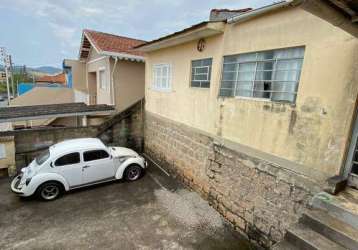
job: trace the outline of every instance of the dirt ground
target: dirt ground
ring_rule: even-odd
[[[52,202],[42,202],[32,198],[28,199],[21,199],[11,192],[8,179],[0,179],[0,249],[166,249],[250,249],[249,244],[226,224],[217,212],[195,193],[186,189],[174,180],[156,167],[151,165],[145,175],[138,181],[131,183],[121,181],[70,192]]]

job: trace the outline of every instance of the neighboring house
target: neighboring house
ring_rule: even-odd
[[[42,76],[36,79],[36,84],[59,84],[63,86],[66,86],[66,77],[65,73],[59,73],[61,74],[52,75],[48,75]]]
[[[87,97],[84,93],[70,88],[56,87],[35,87],[29,91],[24,94],[13,99],[10,103],[10,107],[33,106],[55,104],[80,103],[84,103],[87,101]],[[46,119],[27,120],[19,121],[14,121],[13,124],[14,129],[34,127],[41,126],[68,126],[72,127],[77,126],[80,124],[78,117],[74,116],[75,117],[71,117],[59,118],[53,117]],[[90,121],[92,117],[88,117]]]
[[[4,137],[0,137],[0,176],[6,176],[8,173],[8,169],[14,169],[15,167],[15,146],[14,137],[12,136],[2,136]],[[7,122],[3,123],[0,123],[0,132],[3,131],[7,131],[12,129],[11,123]]]
[[[114,105],[117,111],[121,111],[135,103],[144,97],[144,70],[145,70],[143,53],[135,51],[133,51],[133,47],[144,43],[144,41],[126,37],[109,34],[90,30],[83,30],[78,60],[71,60],[65,59],[63,65],[67,80],[69,85],[76,89],[88,93],[88,103],[92,105],[95,104],[103,104]]]
[[[261,243],[266,246],[283,238],[286,229],[298,219],[315,193],[322,189],[327,178],[339,175],[344,177],[358,175],[358,166],[352,155],[346,159],[348,152],[356,152],[355,145],[350,151],[351,127],[356,115],[356,104],[358,89],[358,73],[356,69],[358,54],[358,41],[354,36],[300,7],[301,1],[288,1],[278,3],[255,10],[249,10],[222,21],[207,21],[139,46],[137,50],[146,53],[145,106],[146,115],[145,138],[145,151],[153,158],[162,163],[210,201],[226,218],[250,235],[259,235]]]

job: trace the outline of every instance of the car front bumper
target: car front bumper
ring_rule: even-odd
[[[27,191],[27,186],[25,184],[21,184],[21,180],[22,176],[21,175],[17,175],[12,181],[11,184],[11,188],[12,192],[13,192],[20,196],[27,197],[25,196],[29,196],[32,195],[25,191]]]

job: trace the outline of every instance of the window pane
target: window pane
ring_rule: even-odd
[[[238,76],[238,80],[241,81],[245,81],[254,80],[255,72],[253,71],[251,72],[239,72]]]
[[[238,82],[237,85],[236,95],[239,96],[251,97],[252,95],[253,82]]]
[[[219,95],[222,96],[231,97],[229,96],[234,96],[233,91],[233,89],[227,89],[221,88],[220,91]]]
[[[239,67],[239,71],[242,72],[247,71],[254,72],[256,67],[256,63],[255,62],[253,63],[240,63]]]
[[[207,74],[209,72],[209,68],[207,67],[197,67],[199,68],[195,68],[195,74]]]
[[[204,82],[201,82],[201,87],[204,88],[209,88],[210,86],[210,82],[206,81],[202,81]]]
[[[193,80],[197,81],[198,80],[208,80],[208,75],[203,75],[199,74],[201,75],[198,74],[196,75],[195,75]]]
[[[55,166],[60,166],[76,164],[80,162],[80,155],[77,151],[76,153],[71,153],[63,156],[59,158],[55,161]]]
[[[238,60],[240,62],[256,61],[256,53],[246,53],[248,54],[243,54],[239,55]]]
[[[295,94],[297,86],[297,83],[295,82],[275,82],[274,81],[273,86],[272,100],[279,101],[286,101],[293,102],[295,99]]]
[[[271,62],[258,62],[257,65],[257,70],[272,70],[273,68],[274,62],[272,61],[273,62],[269,61]]]
[[[253,96],[259,98],[270,98],[271,95],[270,92],[272,89],[272,85],[270,81],[262,81],[258,82],[255,82],[254,85],[254,91]]]
[[[271,81],[272,79],[272,71],[257,71],[256,74],[255,80],[266,80]]]
[[[223,69],[224,72],[231,71],[237,71],[238,64],[224,64]]]
[[[234,88],[235,86],[235,81],[222,81],[221,87],[224,88]]]
[[[210,58],[208,59],[203,59],[202,62],[202,66],[211,66],[212,64],[212,59]]]
[[[224,72],[223,76],[223,80],[225,81],[229,80],[233,80],[232,81],[236,79],[236,74],[238,73],[234,72]]]
[[[238,56],[236,55],[232,56],[225,56],[224,59],[224,63],[227,63],[238,62]]]
[[[266,51],[258,53],[257,58],[257,60],[269,60],[274,58],[274,51]]]
[[[192,87],[200,87],[200,82],[196,81],[192,81],[191,84]]]
[[[84,160],[85,162],[97,160],[102,159],[108,158],[109,156],[109,155],[106,151],[102,150],[91,150],[93,151],[88,151],[83,153]]]

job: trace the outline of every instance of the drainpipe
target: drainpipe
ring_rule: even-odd
[[[112,100],[112,104],[115,105],[114,87],[114,73],[116,66],[116,65],[118,61],[118,57],[114,57],[115,61],[113,69],[111,73],[111,87],[112,89],[111,94]]]

